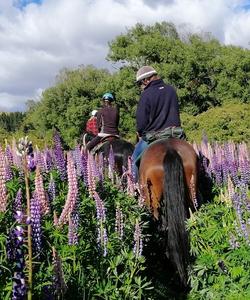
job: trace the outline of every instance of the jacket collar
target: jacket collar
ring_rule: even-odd
[[[157,79],[152,81],[145,87],[144,91],[145,90],[149,87],[154,86],[159,84],[163,84],[163,80],[161,79]]]

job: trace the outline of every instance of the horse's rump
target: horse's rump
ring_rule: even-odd
[[[158,211],[163,194],[164,172],[164,159],[167,154],[169,150],[173,150],[177,152],[181,158],[184,170],[185,179],[185,183],[189,189],[190,196],[190,200],[193,200],[189,204],[191,208],[194,208],[196,199],[195,191],[197,184],[197,174],[198,158],[196,153],[191,145],[186,141],[173,138],[170,139],[160,140],[150,145],[145,151],[141,159],[139,171],[139,182],[142,189],[143,194],[146,199],[147,206],[148,204],[154,212],[154,215],[157,219]]]

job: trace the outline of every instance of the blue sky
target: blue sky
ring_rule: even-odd
[[[108,42],[114,39],[119,34],[124,33],[138,22],[146,24],[152,24],[163,21],[173,22],[182,36],[190,32],[198,33],[209,32],[225,44],[231,44],[247,48],[250,48],[250,1],[238,0],[32,0],[0,0],[0,111],[15,111],[24,109],[26,101],[30,99],[39,100],[42,91],[55,83],[55,79],[60,70],[64,68],[75,68],[81,65],[91,64],[99,68],[104,67],[114,71],[113,65],[105,60],[108,50]]]
[[[13,5],[19,8],[23,8],[32,3],[39,4],[43,3],[42,2],[42,0],[14,0],[13,3]]]

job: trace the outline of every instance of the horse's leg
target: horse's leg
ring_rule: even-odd
[[[184,161],[183,165],[184,167],[185,176],[186,182],[188,189],[189,195],[188,199],[189,203],[188,204],[191,209],[193,212],[197,210],[198,206],[197,197],[198,190],[197,185],[197,158],[195,154],[193,157],[188,159],[188,161]]]
[[[157,172],[152,168],[148,167],[147,170],[140,170],[140,186],[148,208],[150,208],[151,211],[155,219],[158,220],[159,216],[159,209],[162,196],[163,192],[162,185],[163,187],[163,171],[161,172],[160,173],[158,169]]]
[[[163,225],[167,223],[167,228],[162,227],[167,230],[168,238],[168,245],[169,255],[179,274],[181,282],[185,286],[187,286],[187,270],[189,254],[189,245],[188,232],[186,231],[185,224],[188,212],[188,204],[187,199],[189,195],[188,191],[186,191],[186,187],[184,171],[182,160],[176,151],[168,149],[164,159],[164,195],[161,207],[161,217]]]

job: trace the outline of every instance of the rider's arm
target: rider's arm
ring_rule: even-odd
[[[136,116],[136,122],[138,135],[141,136],[147,125],[149,121],[150,110],[148,102],[149,102],[148,98],[144,95],[146,94],[142,94],[137,107]]]
[[[101,111],[98,111],[97,116],[96,114],[97,120],[98,131],[100,132],[102,127],[102,115]]]
[[[119,107],[116,107],[117,111],[117,123],[116,124],[118,129],[119,125],[120,117],[120,112]]]

